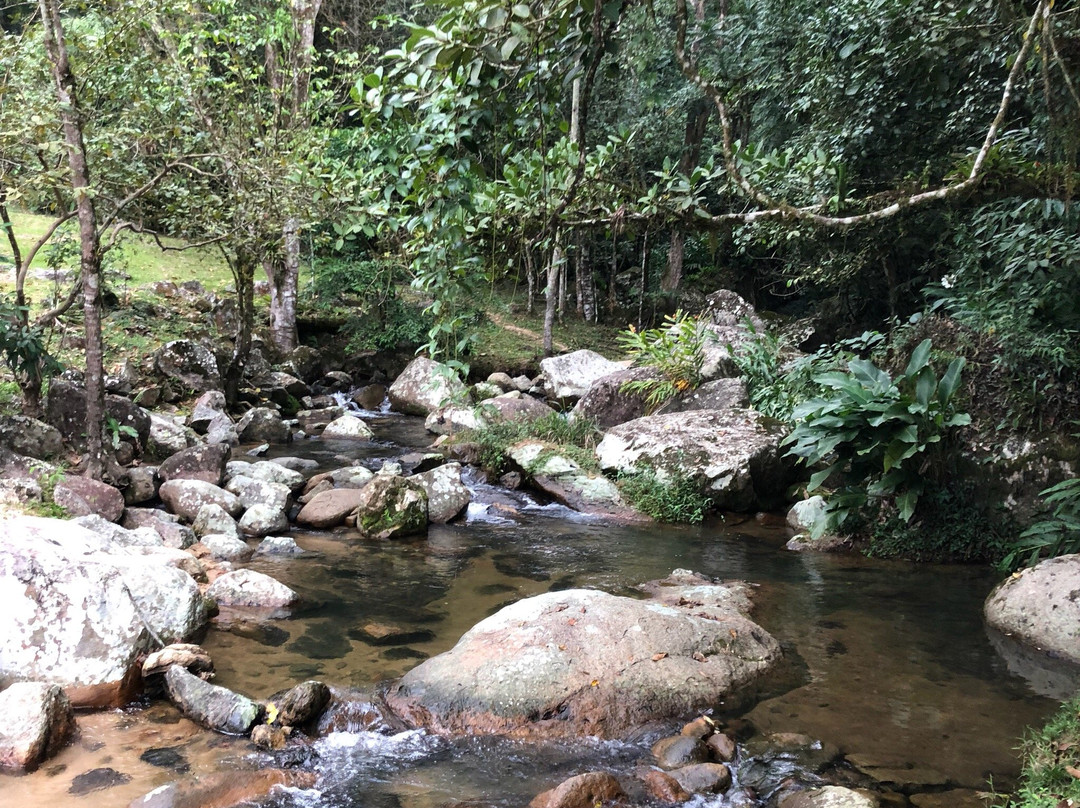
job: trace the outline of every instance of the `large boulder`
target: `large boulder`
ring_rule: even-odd
[[[457,463],[448,463],[410,478],[423,487],[427,497],[428,521],[439,524],[448,522],[463,511],[471,500],[471,495],[461,480],[461,465]]]
[[[58,685],[35,682],[17,682],[0,693],[0,766],[0,770],[19,772],[33,771],[43,761],[57,753],[68,740],[75,728],[75,718],[70,701]]]
[[[289,438],[289,429],[277,411],[266,407],[257,407],[247,411],[236,425],[236,432],[241,443],[286,443]]]
[[[22,455],[40,459],[50,459],[62,451],[62,436],[57,428],[36,419],[18,415],[0,416],[0,446]]]
[[[369,441],[373,439],[374,434],[364,421],[352,415],[343,415],[328,423],[325,427],[321,436],[323,440],[356,440]]]
[[[706,617],[698,616],[699,604],[693,600],[678,606],[615,596],[595,590],[567,590],[535,596],[506,607],[468,631],[452,650],[427,660],[406,674],[387,694],[388,705],[405,720],[443,734],[474,733],[522,737],[585,736],[614,737],[649,721],[681,716],[715,704],[769,670],[781,657],[779,642],[732,606],[728,610],[714,609]]]
[[[199,434],[206,434],[211,423],[217,418],[224,415],[227,419],[227,403],[223,393],[216,390],[211,390],[204,393],[196,401],[187,422],[188,426]]]
[[[334,527],[344,523],[345,519],[354,512],[363,499],[362,488],[343,488],[320,492],[310,499],[296,516],[297,525],[321,529]]]
[[[245,536],[261,538],[276,533],[287,531],[289,527],[288,517],[284,510],[267,504],[257,503],[248,508],[238,522],[238,527],[241,533]]]
[[[46,421],[58,430],[66,442],[75,447],[85,446],[86,420],[86,391],[82,385],[61,379],[55,379],[50,383],[46,407]],[[129,399],[114,395],[105,395],[106,415],[115,421],[118,427],[127,428],[117,433],[118,438],[141,449],[147,446],[150,437],[151,421],[149,414]]]
[[[989,625],[1027,645],[1080,666],[1080,553],[1049,559],[1009,577],[991,593],[985,604],[984,613]]]
[[[0,603],[4,604],[5,629],[0,634],[0,687],[15,681],[33,680],[62,685],[76,706],[120,705],[130,696],[138,678],[137,659],[160,640],[180,640],[198,630],[206,621],[205,604],[192,577],[171,565],[174,560],[147,547],[114,548],[106,538],[68,521],[22,517],[3,523],[4,542],[0,543]]]
[[[740,378],[721,378],[703,384],[689,393],[670,400],[657,410],[661,413],[668,413],[701,410],[720,410],[736,408],[745,408],[749,406],[749,398],[746,383]]]
[[[221,373],[216,359],[212,351],[203,346],[189,340],[176,340],[167,343],[158,350],[154,356],[154,366],[165,379],[175,381],[188,390],[195,392],[202,392],[222,389]]]
[[[406,414],[424,416],[454,400],[464,397],[467,390],[451,367],[424,357],[418,357],[412,361],[390,386],[388,394],[392,409]]]
[[[204,505],[217,504],[234,518],[239,516],[244,509],[238,497],[222,488],[205,481],[188,479],[174,479],[163,483],[159,490],[159,495],[169,510],[186,521],[193,522]]]
[[[229,446],[218,444],[216,445],[201,445],[183,449],[167,458],[158,468],[158,473],[162,481],[181,479],[201,480],[217,486],[221,485],[231,450]]]
[[[209,729],[226,734],[243,735],[248,733],[261,714],[261,708],[256,702],[222,687],[210,684],[179,665],[173,665],[165,672],[165,687],[170,699],[182,713],[197,723]]]
[[[207,590],[206,594],[221,606],[242,607],[273,610],[291,606],[299,600],[298,594],[285,585],[265,574],[245,569],[226,573],[218,577]]]
[[[784,435],[783,428],[753,410],[731,409],[721,411],[707,410],[648,416],[613,427],[596,448],[596,455],[603,470],[612,473],[653,473],[661,483],[670,480],[690,480],[712,499],[714,507],[721,510],[746,511],[771,507],[783,497],[788,477],[788,466],[782,459],[781,441]]]
[[[648,410],[645,394],[640,392],[623,392],[622,388],[625,383],[654,379],[659,380],[659,374],[651,368],[629,368],[622,369],[596,380],[573,408],[571,417],[594,421],[601,430],[647,415]]]
[[[65,509],[70,515],[78,517],[92,514],[96,514],[111,522],[116,522],[121,518],[125,506],[123,494],[117,489],[102,482],[88,478],[75,476],[68,476],[59,481],[54,488],[53,497],[55,503]]]
[[[538,399],[515,391],[509,394],[501,395],[485,400],[478,408],[487,422],[492,423],[519,422],[532,422],[553,415],[556,411]]]
[[[559,401],[578,399],[586,394],[590,387],[600,379],[625,368],[621,364],[608,360],[596,352],[584,349],[570,353],[548,358],[541,361],[541,367],[544,377],[544,390],[549,398]]]
[[[427,496],[423,487],[418,483],[401,476],[378,474],[360,491],[361,495],[356,509],[357,527],[366,537],[381,539],[400,538],[425,533],[428,523]]]
[[[530,476],[535,486],[566,506],[581,512],[623,520],[648,521],[646,517],[624,501],[614,483],[603,475],[585,470],[574,460],[565,454],[556,446],[533,440],[526,440],[507,449],[508,456],[524,471]]]

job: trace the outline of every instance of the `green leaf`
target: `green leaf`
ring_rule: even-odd
[[[916,347],[912,354],[908,364],[904,372],[904,376],[910,379],[927,367],[931,351],[931,339],[925,339]]]

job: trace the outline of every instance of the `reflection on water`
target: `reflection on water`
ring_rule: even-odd
[[[259,559],[251,565],[297,589],[308,605],[286,621],[237,620],[211,631],[204,644],[218,667],[218,683],[260,699],[309,677],[368,691],[449,647],[476,622],[510,602],[554,589],[589,587],[630,595],[637,584],[684,567],[720,578],[743,578],[758,586],[756,619],[784,643],[789,662],[784,691],[753,704],[746,716],[760,732],[802,732],[835,744],[843,751],[939,772],[943,781],[981,788],[989,775],[1006,783],[1017,767],[1013,749],[1025,726],[1041,722],[1056,705],[1031,689],[994,650],[981,623],[981,604],[994,582],[989,572],[974,568],[925,566],[783,552],[783,530],[750,520],[734,526],[718,521],[698,527],[609,525],[569,518],[563,509],[522,507],[521,497],[481,486],[479,496],[519,508],[493,518],[478,507],[466,523],[432,527],[426,540],[373,543],[349,531],[291,534],[311,556],[289,560]],[[288,793],[278,802],[307,806],[435,806],[458,800],[517,806],[564,777],[596,766],[628,772],[645,756],[658,729],[634,742],[535,745],[481,738],[450,742],[411,732],[389,737],[366,733],[333,735],[318,744],[322,776],[317,790]],[[75,801],[67,792],[76,774],[107,766],[131,777],[128,783],[94,793],[87,804],[117,807],[175,777],[178,770],[140,760],[148,748],[173,750],[155,759],[168,762],[178,755],[192,773],[260,761],[246,741],[207,737],[162,704],[148,710],[81,717],[82,739],[40,773],[28,777],[0,779],[0,804],[33,807]],[[417,420],[398,417],[371,421],[381,442],[376,447],[305,442],[279,452],[315,457],[330,464],[343,452],[373,466],[429,441]],[[721,704],[716,712],[743,710],[747,705]]]

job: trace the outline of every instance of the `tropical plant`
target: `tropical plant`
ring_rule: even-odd
[[[1022,533],[1000,564],[1002,568],[1010,570],[1018,566],[1032,566],[1042,559],[1080,552],[1080,478],[1071,478],[1048,488],[1040,493],[1045,503],[1054,507],[1051,517],[1033,523]]]
[[[686,478],[661,478],[651,471],[642,471],[637,473],[620,475],[617,482],[620,492],[636,509],[661,522],[686,523],[700,523],[712,506],[712,499],[703,493],[695,482]]]
[[[848,371],[822,374],[813,381],[834,392],[828,397],[815,398],[796,408],[793,415],[798,425],[785,440],[790,454],[802,459],[807,466],[817,467],[807,487],[810,492],[821,489],[834,474],[842,481],[840,485],[827,499],[825,518],[813,528],[816,536],[838,527],[870,501],[894,498],[901,521],[910,521],[929,475],[940,471],[939,454],[942,442],[953,428],[970,423],[970,415],[956,411],[954,399],[965,362],[964,358],[954,358],[940,379],[930,364],[931,342],[928,338],[915,348],[906,367],[896,381],[868,360],[854,359],[848,362]]]
[[[679,310],[665,317],[666,324],[658,328],[638,330],[632,325],[618,337],[619,345],[628,352],[635,365],[656,370],[660,377],[626,381],[619,387],[622,394],[643,394],[648,412],[653,412],[670,399],[699,386],[704,359],[704,348],[708,333],[696,319]]]

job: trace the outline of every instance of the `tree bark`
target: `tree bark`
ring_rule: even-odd
[[[253,290],[255,269],[257,262],[254,255],[241,248],[236,251],[234,255],[227,257],[236,287],[237,312],[238,320],[233,352],[223,374],[223,386],[227,404],[232,408],[239,402],[239,393],[251,347],[254,322]]]
[[[283,252],[281,261],[267,262],[265,266],[270,288],[270,324],[271,338],[278,351],[285,356],[292,353],[298,345],[297,316],[297,306],[300,268],[300,249],[299,220],[295,217],[289,217],[283,229]]]
[[[710,115],[710,110],[704,99],[698,99],[688,109],[683,148],[679,164],[679,173],[688,174],[699,161],[703,141]],[[666,271],[661,281],[661,291],[670,294],[676,292],[680,286],[683,274],[685,249],[685,232],[676,225],[671,234]]]
[[[553,334],[557,305],[558,292],[563,260],[562,250],[556,234],[556,245],[552,250],[550,261],[548,266],[543,334],[543,349],[545,356],[552,356],[554,351],[553,341]]]
[[[39,0],[46,50],[50,62],[67,153],[80,233],[80,264],[82,281],[86,367],[85,376],[86,398],[86,436],[88,459],[85,474],[99,480],[105,471],[103,430],[105,418],[104,393],[103,346],[101,325],[101,249],[88,166],[76,80],[70,65],[57,0]]]

